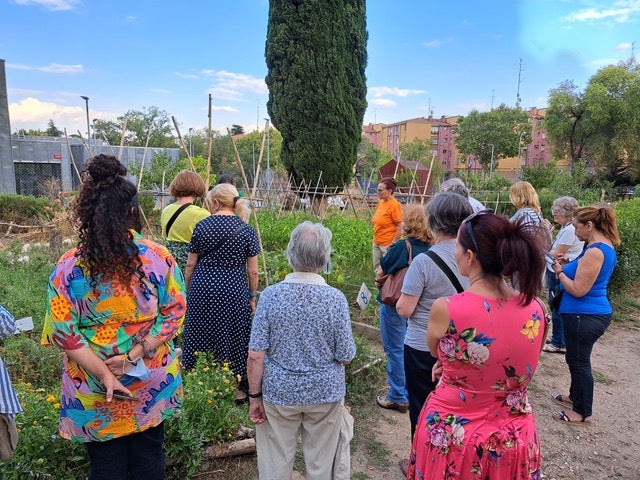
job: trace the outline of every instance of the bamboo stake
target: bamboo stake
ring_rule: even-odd
[[[138,192],[140,189],[143,176],[143,171],[145,163],[146,155],[147,155],[148,147],[149,142],[153,124],[154,123],[150,122],[148,128],[147,136],[143,153],[138,181],[138,187],[137,185]]]
[[[377,358],[374,360],[364,365],[358,369],[350,373],[351,376],[355,375],[365,370],[370,368],[375,365],[382,362],[382,358]]]
[[[252,202],[250,200],[250,207],[256,227],[256,231],[260,247],[263,267],[264,277],[265,286],[269,286],[268,276],[266,263],[266,259],[262,241],[260,228],[258,219],[257,214]],[[237,161],[240,169],[244,187],[248,192],[248,182],[235,141],[232,136],[230,131],[227,127],[227,132],[231,140]]]
[[[263,135],[256,170],[254,177],[254,184],[252,189],[250,198],[253,200],[255,197],[259,176],[260,169],[266,140],[266,129],[268,124],[268,120],[265,124],[265,130],[263,131]]]
[[[208,94],[208,148],[207,159],[206,172],[205,187],[208,192],[210,178],[211,166],[212,144],[213,133],[212,128],[212,94]]]
[[[118,156],[118,160],[121,160],[123,152],[125,138],[127,122],[127,118],[125,116],[124,118],[123,126],[122,128],[121,139]]]
[[[182,136],[177,122],[174,116],[171,116],[172,120],[178,136],[179,142],[186,154],[190,167],[193,172],[196,172],[196,170],[191,157],[190,153],[185,144]]]
[[[115,157],[116,155],[115,151],[114,151],[112,146],[108,140],[104,132],[101,132],[102,136],[109,147],[110,150],[113,156]]]
[[[413,191],[413,186],[415,182],[416,188],[417,186],[418,195],[420,194],[419,187],[416,180],[416,176],[420,163],[416,161],[416,166],[412,173],[412,177],[409,188],[409,197],[410,199]]]
[[[87,143],[84,138],[82,134],[78,129],[77,132],[85,149],[89,152],[89,156],[91,156],[91,152]]]
[[[435,155],[432,155],[432,158],[430,164],[427,180],[424,187],[423,194],[421,198],[421,206],[424,202],[424,198],[426,197],[426,193],[429,183],[431,175],[431,173],[435,157]]]
[[[72,151],[67,133],[66,127],[65,126],[64,131],[64,132],[68,150],[73,167],[75,172],[76,172],[79,182],[82,183],[82,179],[76,164],[75,161]]]
[[[396,178],[400,164],[401,158],[401,152],[399,152],[398,157],[397,161],[396,159],[396,164],[394,173],[393,178],[396,179]]]

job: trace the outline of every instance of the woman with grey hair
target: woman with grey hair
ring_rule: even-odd
[[[468,199],[469,202],[474,212],[477,212],[485,209],[486,208],[481,202],[474,198],[470,196],[470,190],[461,179],[457,177],[453,177],[444,181],[440,186],[439,192],[445,192],[450,191],[459,194]]]
[[[330,259],[332,232],[321,225],[305,221],[293,230],[286,253],[289,263],[294,271],[281,282],[265,288],[260,297],[252,325],[247,366],[249,384],[250,418],[256,425],[256,442],[260,480],[276,480],[291,478],[295,457],[298,434],[301,433],[303,451],[308,478],[325,479],[350,479],[349,443],[353,434],[353,419],[343,405],[346,392],[345,365],[354,358],[356,349],[351,330],[348,302],[342,292],[328,285],[319,273]]]
[[[460,223],[474,212],[468,201],[461,195],[451,192],[437,193],[426,206],[426,213],[433,240],[429,254],[421,254],[414,258],[406,274],[396,309],[401,316],[408,317],[407,329],[404,345],[404,359],[406,382],[409,404],[412,438],[420,411],[429,393],[435,388],[431,373],[436,361],[426,342],[426,334],[429,315],[432,304],[439,297],[454,295],[461,288],[467,288],[469,284],[468,279],[459,274],[454,255],[456,246],[456,237]],[[441,260],[460,285],[455,287],[449,276],[430,255],[434,254]]]
[[[576,235],[574,226],[572,222],[573,217],[576,211],[579,207],[578,201],[574,198],[569,196],[563,196],[553,201],[551,209],[554,222],[561,226],[557,234],[550,251],[550,255],[555,258],[559,258],[563,255],[569,262],[578,257],[583,250],[584,244]],[[566,354],[566,347],[564,335],[564,327],[562,316],[558,313],[556,309],[552,309],[552,335],[549,342],[543,349],[544,352]],[[547,264],[547,282],[550,296],[558,285],[558,281],[553,270],[552,265]]]

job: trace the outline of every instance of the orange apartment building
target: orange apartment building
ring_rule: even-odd
[[[363,126],[363,135],[375,146],[390,153],[394,160],[401,160],[402,145],[418,139],[431,143],[430,155],[434,157],[440,169],[447,177],[464,172],[482,172],[482,167],[471,154],[468,158],[463,158],[458,152],[455,146],[455,135],[452,128],[458,122],[459,116],[443,117],[439,119],[422,117],[405,120],[391,124],[384,124],[380,123]],[[533,107],[529,111],[529,115],[531,127],[531,143],[527,145],[523,144],[518,157],[502,158],[495,160],[494,172],[501,174],[512,180],[519,179],[523,167],[536,167],[546,165],[551,159],[551,150],[546,133],[542,127],[541,123],[547,110]],[[562,160],[557,163],[559,169],[566,168],[568,164],[566,160]]]

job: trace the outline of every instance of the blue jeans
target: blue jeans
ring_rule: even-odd
[[[407,327],[407,319],[398,314],[395,307],[380,302],[380,328],[384,350],[387,357],[387,380],[390,387],[388,394],[389,400],[398,403],[408,403],[405,378],[404,363],[404,340]]]
[[[146,430],[103,442],[87,442],[86,447],[90,461],[90,471],[89,480],[164,480],[165,461],[162,444],[164,435],[162,423],[157,426]]]
[[[411,438],[413,439],[415,432],[419,415],[422,408],[428,396],[436,388],[436,382],[432,382],[432,369],[435,364],[437,359],[432,356],[429,351],[421,351],[404,344],[404,354],[405,372],[407,384],[407,390],[409,402],[409,412],[411,427]]]
[[[573,404],[573,410],[584,417],[592,416],[592,410],[594,383],[590,358],[594,344],[604,333],[611,322],[612,314],[563,314],[566,343],[566,361],[570,370],[571,382],[569,396]]]
[[[564,327],[562,316],[555,310],[551,310],[552,316],[552,329],[551,344],[556,347],[565,348],[566,346],[565,342]],[[549,297],[559,283],[555,276],[555,273],[547,271]]]

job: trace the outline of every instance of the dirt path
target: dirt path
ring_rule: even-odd
[[[640,330],[616,325],[609,329],[596,345],[592,359],[595,377],[594,417],[596,424],[591,427],[582,427],[563,425],[552,420],[550,415],[559,408],[550,400],[553,393],[568,393],[569,375],[563,355],[544,353],[530,389],[530,400],[533,404],[543,451],[543,479],[550,480],[640,479],[640,364]],[[386,446],[389,451],[387,466],[383,467],[362,449],[357,448],[352,460],[352,472],[356,477],[359,472],[366,475],[359,478],[375,480],[402,479],[397,463],[409,450],[409,416],[379,409],[371,409],[369,421],[376,423],[371,430],[375,435],[377,441]]]
[[[596,381],[594,407],[595,426],[586,427],[564,425],[551,420],[551,413],[559,408],[551,400],[552,395],[560,392],[567,393],[570,376],[563,355],[544,353],[529,391],[534,409],[543,451],[543,480],[563,480],[640,479],[640,330],[620,325],[613,325],[595,346],[592,359]],[[352,413],[356,416],[356,437],[352,445],[352,480],[402,480],[397,463],[408,454],[410,443],[409,415],[377,408],[373,397],[369,406]],[[201,474],[198,479],[258,480],[255,456],[220,461],[209,475]],[[297,480],[305,477],[296,471],[293,478]]]

